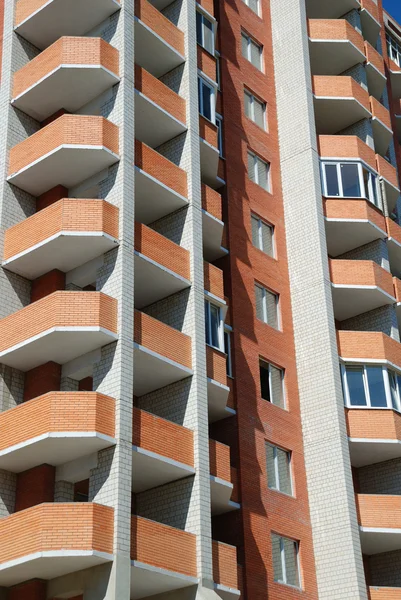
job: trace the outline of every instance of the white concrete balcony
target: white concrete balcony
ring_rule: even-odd
[[[221,351],[208,345],[206,347],[207,373],[208,409],[209,422],[214,422],[235,414],[235,410],[229,406],[230,388],[226,372],[226,355]]]
[[[361,547],[363,554],[371,555],[398,550],[401,550],[401,496],[381,495],[356,494],[356,503],[360,533]]]
[[[62,199],[5,231],[3,267],[28,279],[32,280],[54,269],[67,272],[105,253],[118,245],[118,208],[102,200]]]
[[[222,220],[222,199],[220,194],[209,186],[202,184],[202,211],[203,233],[203,252],[205,260],[212,262],[227,254],[227,250],[224,246],[224,223]]]
[[[385,71],[383,58],[369,42],[365,41],[364,45],[366,58],[366,71],[369,94],[380,101],[382,95],[387,81]]]
[[[191,338],[177,330],[139,311],[135,311],[135,320],[134,347],[135,351],[134,364],[134,395],[140,396],[186,378],[193,374],[192,367]]]
[[[349,443],[351,462],[352,466],[358,468],[364,466],[383,462],[401,457],[401,414],[390,408],[346,408],[346,414],[347,430]]]
[[[98,392],[50,392],[0,414],[0,469],[16,473],[21,472],[45,463],[58,466],[86,456],[115,444],[115,400]]]
[[[117,300],[100,292],[85,292],[57,291],[43,298],[2,319],[0,323],[0,363],[24,371],[30,370],[49,361],[64,364],[80,356],[117,340]]]
[[[390,113],[375,97],[371,96],[370,101],[372,117],[372,126],[376,152],[382,156],[385,156],[389,147],[390,143],[393,138],[393,134]]]
[[[68,112],[75,113],[82,107],[108,89],[119,82],[119,51],[100,38],[68,37],[62,37],[14,74],[13,96],[12,105],[41,122],[54,114],[62,107]]]
[[[307,17],[313,19],[337,19],[352,10],[357,10],[360,8],[360,4],[359,0],[338,0],[333,2],[333,0],[306,0],[306,5]]]
[[[183,32],[179,29],[156,8],[146,0],[135,0],[135,63],[153,75],[158,78],[185,62],[184,36]]]
[[[320,19],[309,19],[308,23],[309,33],[309,42],[311,65],[311,70],[313,75],[339,75],[348,69],[360,63],[364,63],[366,59],[364,49],[364,42],[362,36],[346,21],[341,19],[337,20],[329,19],[324,20]]]
[[[379,34],[380,34],[381,26],[378,7],[375,0],[361,0],[361,6],[360,15],[363,37],[374,47],[376,46]]]
[[[219,155],[218,144],[218,135],[217,126],[200,115],[199,118],[200,154],[201,168],[201,175],[202,181],[214,189],[221,186],[218,180]]]
[[[120,9],[120,2],[116,0],[69,0],[67,4],[64,0],[36,0],[29,2],[22,0],[17,0],[15,16],[15,31],[21,36],[29,41],[35,46],[42,50],[63,36],[82,36],[115,12]]]
[[[10,150],[9,161],[8,182],[35,196],[39,195],[58,185],[70,188],[75,186],[90,177],[115,163],[119,161],[119,134],[118,127],[106,119],[96,116],[69,115],[65,114],[14,147]]]
[[[209,439],[210,474],[211,506],[212,515],[217,515],[239,509],[240,505],[238,502],[237,470],[230,467],[230,447],[226,445]]]

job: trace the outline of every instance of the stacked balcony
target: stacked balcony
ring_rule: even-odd
[[[362,552],[366,555],[370,555],[397,550],[401,549],[401,496],[384,495],[356,494],[356,502],[360,533]]]
[[[309,31],[309,41],[312,75],[339,75],[348,69],[356,65],[365,61],[364,42],[362,37],[346,20],[337,20],[309,19],[308,25]]]
[[[203,234],[203,250],[205,259],[209,261],[216,260],[226,254],[226,250],[223,246],[223,236],[224,224],[222,220],[222,199],[220,194],[209,186],[202,184],[202,212]]]
[[[211,505],[212,515],[218,515],[238,509],[240,506],[238,502],[237,477],[236,469],[232,468],[230,464],[230,447],[210,439],[209,445],[211,490]]]
[[[218,146],[218,130],[216,125],[201,115],[200,114],[199,119],[200,153],[201,169],[202,181],[214,189],[221,187],[222,183],[219,177],[219,158],[220,156]]]

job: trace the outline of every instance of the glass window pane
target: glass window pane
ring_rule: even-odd
[[[266,308],[267,322],[271,327],[278,328],[278,322],[277,299],[278,299],[277,295],[273,293],[266,290],[265,292],[266,304]]]
[[[395,373],[391,371],[388,371],[388,372],[390,387],[392,406],[394,409],[398,410],[398,402],[397,381],[397,377]]]
[[[242,55],[249,60],[248,57],[248,37],[243,34],[241,34],[241,43]]]
[[[270,402],[271,400],[270,392],[269,371],[269,365],[261,360],[260,363],[260,376],[261,390],[261,394],[262,398]]]
[[[283,582],[283,573],[281,555],[281,537],[275,534],[272,534],[272,554],[274,574],[274,580],[278,582]]]
[[[383,376],[382,367],[367,367],[366,370],[369,390],[370,400],[371,406],[376,407],[386,407],[387,403],[385,390]]]
[[[343,197],[361,197],[361,192],[359,180],[358,165],[356,164],[349,164],[345,163],[340,166],[343,189]]]
[[[264,111],[265,105],[256,99],[254,97],[254,120],[257,125],[263,129],[265,128],[264,115]]]
[[[203,82],[202,83],[202,94],[203,108],[202,112],[203,116],[209,120],[212,120],[212,111],[211,107],[212,95],[212,91],[210,87],[208,86]]]
[[[248,152],[248,176],[251,181],[255,182],[255,164],[254,166],[255,159],[254,155]]]
[[[275,467],[275,448],[269,444],[266,444],[266,461],[267,465],[268,483],[268,487],[271,489],[277,489],[277,485]]]
[[[261,47],[257,44],[251,40],[251,62],[257,69],[261,70]]]
[[[294,541],[287,538],[282,538],[284,547],[284,552],[286,572],[286,584],[294,586],[299,587],[299,579],[297,559],[297,545]]]
[[[270,365],[271,373],[271,390],[272,402],[273,404],[282,408],[285,408],[284,394],[283,383],[283,371],[272,365]]]
[[[264,289],[257,285],[255,285],[255,289],[256,309],[256,314],[257,318],[263,321],[265,320],[264,305]]]
[[[363,367],[352,367],[346,366],[346,373],[350,402],[351,406],[366,406],[367,404],[365,393],[363,378]]]
[[[231,343],[230,334],[227,330],[224,333],[224,350],[227,356],[226,361],[226,370],[227,376],[232,377],[232,372],[231,351]]]
[[[262,230],[262,238],[263,248],[262,248],[265,253],[271,256],[275,255],[274,254],[273,245],[273,228],[270,226],[262,222],[261,226]]]
[[[260,220],[253,216],[251,217],[252,233],[252,242],[254,246],[260,249],[259,226],[259,221]]]
[[[250,94],[246,92],[244,92],[244,101],[245,113],[248,118],[252,118],[252,114],[251,99],[252,98]]]
[[[220,308],[212,304],[210,306],[211,331],[211,345],[217,348],[221,347],[220,346],[220,339],[219,335],[220,327]]]
[[[212,54],[214,53],[214,39],[213,26],[212,22],[207,19],[208,18],[203,17],[203,46],[206,50]]]
[[[202,16],[198,11],[196,14],[196,25],[197,41],[201,46],[203,41],[202,38]]]
[[[209,322],[209,304],[206,300],[205,303],[205,318],[206,338],[206,343],[210,345],[210,336],[209,329],[210,331]]]
[[[337,173],[337,166],[333,164],[324,165],[326,180],[326,194],[329,196],[339,196],[339,189]]]
[[[258,158],[257,159],[258,180],[258,184],[265,189],[267,189],[268,185],[268,166],[265,162]]]
[[[292,493],[291,479],[290,464],[290,457],[289,453],[277,447],[277,461],[279,477],[279,490],[284,493],[291,495]]]
[[[259,0],[249,0],[249,4],[248,5],[255,13],[259,15]]]

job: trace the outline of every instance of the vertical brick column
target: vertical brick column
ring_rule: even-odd
[[[45,464],[17,474],[16,490],[15,512],[20,511],[45,502],[54,502],[55,482],[55,467]]]

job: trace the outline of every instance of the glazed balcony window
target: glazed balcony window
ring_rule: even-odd
[[[266,111],[266,103],[260,100],[247,90],[244,90],[244,102],[245,112],[246,116],[262,129],[266,130],[266,119],[265,115]]]
[[[226,354],[227,358],[226,359],[226,373],[228,377],[233,377],[232,366],[231,342],[231,331],[229,328],[225,328],[224,331],[224,350]]]
[[[285,584],[294,587],[301,588],[300,579],[299,556],[299,545],[297,541],[272,533],[273,566],[274,570],[274,579],[276,582]]]
[[[213,123],[217,122],[216,121],[215,104],[216,106],[216,91],[213,85],[205,80],[204,78],[198,76],[198,90],[199,112],[201,115]]]
[[[252,242],[254,246],[263,252],[270,256],[274,257],[275,253],[274,248],[274,227],[266,223],[256,216],[252,214],[251,218],[252,232]]]
[[[322,178],[323,196],[328,197],[359,198],[365,198],[380,209],[382,207],[377,174],[366,168],[366,166],[359,162],[331,162],[326,161],[321,163],[322,167]]]
[[[266,458],[268,481],[268,487],[274,490],[288,495],[293,496],[292,478],[291,469],[291,452],[287,451],[283,449],[268,443],[266,443]]]
[[[389,57],[392,60],[401,68],[401,46],[387,31],[386,35],[387,45],[387,49]]]
[[[270,164],[266,162],[252,152],[248,151],[248,175],[249,179],[266,190],[270,192]]]
[[[217,136],[218,148],[220,157],[223,157],[223,131],[222,133],[223,125],[223,119],[221,115],[216,115],[216,119],[215,123],[217,127]]]
[[[247,34],[243,31],[241,34],[241,42],[242,56],[250,62],[254,66],[261,71],[263,70],[263,47],[259,44]]]
[[[258,284],[255,284],[256,312],[257,318],[267,324],[276,329],[280,329],[279,302],[279,295],[269,290]]]
[[[261,16],[260,4],[260,0],[243,0],[246,5],[256,14],[259,16]]]
[[[197,37],[197,43],[201,46],[208,52],[213,55],[214,55],[215,46],[214,41],[215,35],[214,26],[214,22],[210,19],[203,13],[197,11],[196,15]]]
[[[210,302],[205,300],[205,315],[206,337],[206,343],[211,346],[219,350],[224,351],[224,326],[222,312],[220,307]]]
[[[401,374],[380,365],[375,366],[371,365],[341,365],[341,369],[344,397],[345,405],[349,408],[364,408],[393,409],[401,412]]]
[[[261,395],[263,399],[281,408],[286,409],[286,402],[284,386],[284,370],[260,359],[259,365],[260,375]]]

